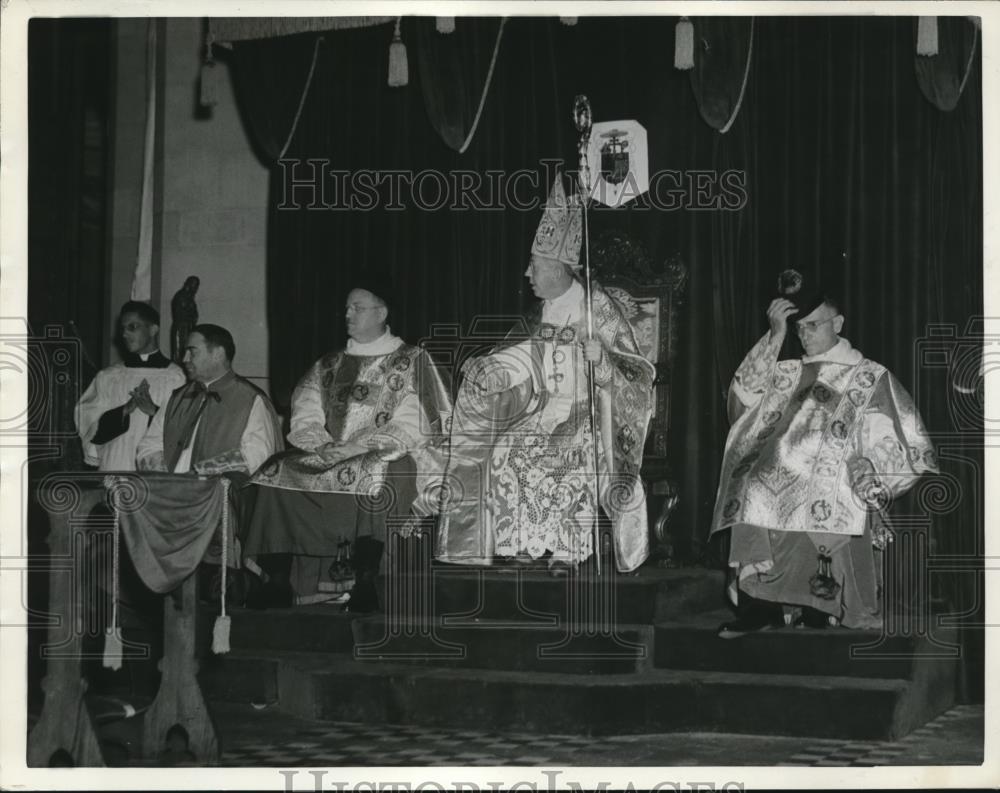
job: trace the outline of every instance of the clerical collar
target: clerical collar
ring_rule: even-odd
[[[401,338],[392,335],[391,329],[388,325],[383,335],[369,342],[359,342],[352,338],[348,338],[346,349],[347,354],[361,356],[367,356],[384,355],[393,352],[403,343]]]
[[[581,308],[585,294],[583,288],[575,279],[569,288],[560,296],[543,301],[542,322],[558,325],[568,325],[580,319]]]
[[[217,384],[221,384],[225,381],[232,376],[236,376],[232,369],[230,369],[220,376],[210,381],[202,383],[206,390]]]
[[[170,361],[157,349],[149,353],[137,353],[125,352],[122,356],[122,364],[129,368],[165,368],[170,365]]]
[[[840,337],[837,343],[827,351],[813,356],[805,355],[801,359],[803,364],[818,362],[825,362],[842,364],[847,365],[855,365],[859,363],[863,360],[862,354],[852,346],[846,338]]]
[[[557,310],[567,310],[577,308],[584,296],[583,288],[578,281],[573,280],[569,288],[563,294],[553,298],[545,300],[545,307]]]

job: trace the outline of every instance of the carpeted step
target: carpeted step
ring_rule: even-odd
[[[682,670],[652,670],[638,674],[608,675],[553,675],[537,672],[421,667],[395,663],[364,664],[345,654],[281,653],[269,658],[233,652],[216,667],[205,667],[200,678],[206,694],[211,700],[270,702],[275,683],[280,711],[308,719],[466,727],[478,729],[577,734],[599,734],[688,731],[725,731],[864,739],[896,739],[929,719],[926,707],[913,701],[912,684],[900,680],[788,675],[760,675]]]
[[[832,627],[820,629],[797,629],[789,627],[768,630],[733,639],[722,639],[717,636],[719,625],[734,620],[731,611],[718,611],[694,615],[684,620],[662,621],[655,626],[654,666],[662,668],[776,674],[831,675],[877,678],[914,679],[917,663],[954,662],[954,631],[938,630],[932,642],[926,635],[892,636],[875,632]]]
[[[356,615],[342,613],[337,605],[318,604],[284,609],[255,610],[240,608],[228,610],[231,621],[230,643],[232,647],[248,650],[283,650],[317,652],[350,652],[354,642],[351,624]],[[208,653],[211,642],[211,632],[217,609],[210,605],[203,605],[199,613],[198,648],[200,655]]]
[[[200,666],[198,677],[204,697],[211,701],[264,704],[277,702],[279,697],[278,686],[278,668],[282,662],[279,655],[264,655],[238,650],[225,655],[207,655],[199,661]]]
[[[438,564],[428,574],[401,576],[385,582],[383,603],[390,609],[393,603],[427,602],[432,613],[439,615],[463,615],[470,618],[536,623],[552,616],[562,619],[578,619],[579,610],[591,604],[610,606],[618,624],[651,624],[654,620],[718,607],[722,603],[724,578],[721,571],[700,568],[666,569],[643,567],[633,574],[622,574],[607,568],[600,577],[590,570],[568,578],[553,578],[543,569],[508,566],[480,568]]]
[[[883,739],[898,737],[916,726],[914,708],[908,703],[909,685],[898,680],[744,674],[655,669],[641,674],[609,675],[550,675],[546,673],[418,667],[396,664],[359,664],[348,656],[323,659],[299,655],[283,659],[278,672],[279,708],[298,716],[315,719],[474,727],[482,729],[581,734],[739,730],[752,733]]]
[[[355,621],[354,659],[363,662],[399,662],[447,667],[532,671],[553,674],[620,674],[637,672],[651,666],[653,629],[647,625],[617,625],[602,631],[578,629],[573,631],[553,618],[550,625],[520,626],[503,621],[473,619],[449,620],[389,620],[382,616],[373,616]]]

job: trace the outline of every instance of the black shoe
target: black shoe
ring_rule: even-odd
[[[370,537],[361,537],[356,542],[352,561],[354,565],[356,577],[355,584],[351,591],[349,601],[342,606],[341,610],[346,613],[363,614],[371,613],[380,610],[376,583],[385,544]]]
[[[742,607],[736,620],[722,625],[719,629],[718,634],[719,638],[728,639],[737,638],[749,634],[764,631],[783,626],[783,616],[780,608],[774,604],[755,600]]]
[[[798,629],[826,629],[829,625],[830,615],[817,609],[809,607],[803,607],[800,615],[796,621],[794,627]]]
[[[359,614],[369,614],[379,610],[379,603],[374,584],[364,584],[354,587],[351,592],[348,601],[341,606],[341,611],[345,613]]]
[[[724,639],[729,639],[738,638],[753,633],[763,632],[771,629],[775,626],[773,622],[747,618],[740,618],[735,621],[724,624],[718,630],[718,637]]]

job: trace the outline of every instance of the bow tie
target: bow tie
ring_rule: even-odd
[[[192,399],[200,397],[203,397],[207,399],[212,399],[217,403],[221,402],[221,396],[218,392],[210,390],[202,383],[195,383],[194,387],[186,397]]]

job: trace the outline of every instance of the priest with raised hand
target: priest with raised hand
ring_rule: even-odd
[[[938,471],[933,446],[910,395],[887,368],[863,356],[841,333],[846,320],[837,301],[821,292],[801,299],[797,293],[772,300],[767,310],[770,329],[751,349],[735,373],[729,392],[730,427],[711,532],[730,529],[731,598],[737,606],[738,619],[720,627],[719,636],[730,639],[761,630],[788,625],[822,628],[835,623],[851,628],[877,629],[882,627],[880,552],[892,537],[885,513],[892,499],[909,490],[921,475]],[[798,359],[778,360],[790,323],[805,353]]]
[[[345,321],[348,338],[346,347],[324,355],[305,373],[293,393],[289,443],[296,448],[267,462],[252,480],[258,490],[244,553],[262,571],[266,584],[247,604],[260,609],[333,600],[344,601],[345,610],[362,613],[379,608],[375,582],[382,564],[387,527],[391,514],[408,515],[412,501],[433,481],[439,482],[444,462],[440,447],[445,439],[444,426],[451,408],[450,397],[428,353],[393,334],[387,320],[394,307],[388,281],[359,283],[345,298]],[[349,544],[351,563],[334,557]],[[348,594],[342,581],[354,579]]]
[[[82,441],[85,462],[104,471],[135,471],[137,448],[159,407],[164,405],[172,392],[185,383],[184,372],[160,352],[158,338],[160,319],[158,312],[147,303],[129,300],[122,306],[119,317],[122,344],[124,349],[121,361],[103,369],[98,373],[77,404],[75,414],[76,425]]]
[[[568,200],[557,176],[535,237],[526,276],[540,301],[520,332],[489,354],[467,362],[456,402],[435,555],[446,563],[490,564],[496,559],[545,561],[553,575],[569,575],[594,554],[594,527],[600,507],[611,520],[615,563],[620,573],[634,570],[648,557],[649,545],[645,495],[638,471],[653,407],[654,366],[641,354],[633,330],[619,301],[596,284],[592,284],[594,336],[588,336],[586,294],[581,278],[582,208],[576,196]],[[593,364],[597,433],[591,431],[589,364]],[[594,441],[600,468],[595,470]]]

